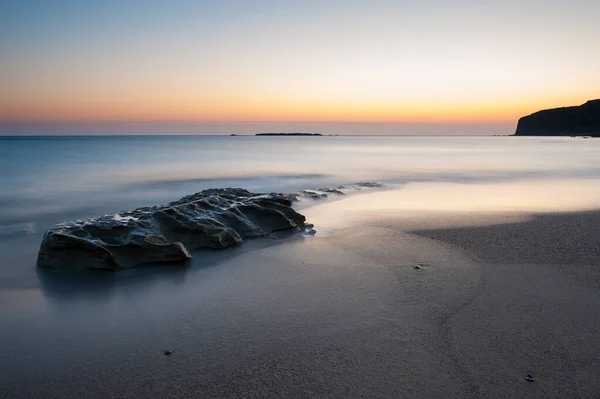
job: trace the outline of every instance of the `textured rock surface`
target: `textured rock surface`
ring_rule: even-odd
[[[277,231],[304,227],[305,217],[291,208],[291,196],[280,194],[255,194],[243,189],[229,188],[204,190],[163,206],[140,208],[133,211],[55,225],[45,233],[38,256],[38,267],[65,269],[85,269],[89,268],[116,269],[132,267],[143,263],[166,262],[184,262],[191,257],[188,251],[200,248],[223,248],[240,243],[244,237],[259,237]]]
[[[287,198],[294,200],[297,200],[301,198],[306,198],[318,200],[330,198],[330,195],[338,196],[342,195],[346,195],[346,192],[356,192],[363,189],[384,188],[384,185],[376,182],[362,182],[349,185],[343,185],[336,188],[321,188],[314,190],[305,190],[299,191],[294,194],[288,194]]]
[[[543,110],[521,118],[518,123],[517,129],[515,135],[520,136],[558,136],[581,135],[589,135],[596,136],[600,135],[600,99],[585,102],[582,106],[577,106]]]

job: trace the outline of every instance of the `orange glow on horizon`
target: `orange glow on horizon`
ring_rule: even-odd
[[[137,7],[105,6],[114,12],[100,13],[90,6],[15,7],[12,24],[0,25],[0,46],[3,55],[0,73],[0,121],[142,121],[248,123],[261,122],[302,122],[448,124],[515,124],[520,117],[542,109],[581,104],[600,95],[600,86],[597,20],[600,15],[600,2],[587,0],[576,8],[566,1],[547,6],[542,14],[535,5],[506,2],[476,6],[472,1],[438,2],[435,13],[430,2],[255,2],[239,1],[225,2],[188,2],[178,7],[147,6],[142,14]]]
[[[433,101],[422,98],[405,99],[397,101],[372,99],[358,101],[354,99],[332,98],[316,99],[296,97],[292,99],[233,95],[216,95],[212,98],[172,93],[164,94],[150,93],[142,98],[124,95],[119,98],[115,92],[109,96],[75,100],[71,98],[23,98],[19,101],[18,96],[10,100],[0,98],[0,121],[143,121],[252,123],[257,122],[293,122],[398,123],[482,124],[491,123],[516,123],[519,118],[541,109],[580,104],[593,98],[592,93],[544,98],[531,98],[518,101],[502,99],[486,102],[478,102],[468,98],[453,102],[444,98]]]
[[[426,123],[457,124],[516,123],[520,117],[542,109],[561,106],[578,105],[592,98],[571,98],[505,103],[454,103],[444,104],[420,101],[400,103],[396,105],[384,102],[376,103],[309,101],[292,100],[288,101],[267,99],[251,101],[227,99],[216,99],[212,102],[204,99],[176,100],[170,101],[165,95],[162,100],[149,98],[142,100],[125,99],[118,101],[59,102],[51,103],[42,102],[0,107],[0,121],[135,121],[192,122],[216,123],[220,122],[237,123],[270,122],[303,122],[386,123]]]

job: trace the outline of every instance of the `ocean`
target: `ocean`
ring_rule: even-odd
[[[219,187],[243,187],[253,191],[274,191],[283,192],[369,181],[398,184],[422,182],[488,183],[505,181],[591,179],[600,178],[600,165],[597,159],[600,141],[568,138],[478,137],[417,137],[413,136],[375,137],[327,136],[319,137],[188,136],[80,136],[76,137],[0,137],[0,226],[28,223],[45,225],[69,218],[79,218],[146,205],[160,204],[203,189]]]
[[[0,374],[15,393],[35,379],[57,388],[83,368],[104,370],[98,381],[115,372],[112,356],[126,362],[127,371],[136,369],[135,361],[170,345],[169,340],[183,336],[193,340],[199,319],[190,320],[190,312],[204,318],[209,336],[215,338],[226,319],[240,316],[233,308],[222,311],[232,294],[242,302],[242,294],[263,295],[258,287],[265,274],[277,276],[276,265],[265,265],[253,271],[245,265],[221,269],[215,265],[225,259],[251,257],[252,250],[267,245],[258,240],[243,244],[244,248],[198,254],[187,268],[142,268],[116,273],[98,273],[83,278],[38,270],[35,261],[44,230],[57,223],[168,202],[206,188],[241,187],[256,192],[293,192],[306,189],[331,188],[361,182],[377,182],[396,190],[390,201],[407,212],[419,210],[550,212],[600,208],[600,139],[522,137],[372,136],[272,137],[236,136],[65,136],[61,137],[0,137],[0,320],[3,326],[0,336],[5,345],[0,358]],[[258,309],[247,303],[247,310],[258,312],[266,320],[274,316],[265,308]],[[285,294],[284,288],[272,286],[266,295]],[[371,203],[372,209],[383,209],[390,204]],[[242,320],[228,326],[235,331],[244,324]],[[319,236],[319,220],[309,220]],[[50,372],[55,364],[61,364],[60,371]],[[310,207],[312,199],[298,206]],[[132,352],[130,362],[123,353]]]
[[[0,268],[0,278],[18,275],[35,267],[36,250],[44,231],[54,223],[102,215],[140,207],[165,203],[204,189],[226,187],[241,187],[256,192],[291,192],[363,182],[378,182],[390,187],[403,187],[412,206],[442,209],[462,195],[460,207],[511,208],[515,210],[532,210],[527,206],[533,199],[544,210],[582,209],[593,208],[600,203],[600,194],[597,189],[600,178],[600,140],[575,138],[435,136],[376,136],[268,137],[244,136],[56,136],[52,137],[0,137],[0,247],[4,258]]]

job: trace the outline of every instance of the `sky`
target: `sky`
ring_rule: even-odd
[[[544,108],[579,104],[600,96],[600,0],[506,0],[502,1],[442,0],[302,0],[205,0],[189,1],[115,0],[93,1],[67,0],[3,0],[0,4],[0,134],[150,133],[205,134],[249,133],[264,131],[315,131],[334,134],[511,134],[519,117]]]

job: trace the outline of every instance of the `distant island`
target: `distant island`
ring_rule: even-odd
[[[322,134],[316,133],[257,133],[256,136],[322,136]]]
[[[518,123],[515,136],[589,136],[600,137],[600,99],[589,101],[582,105],[543,110],[521,118]]]

